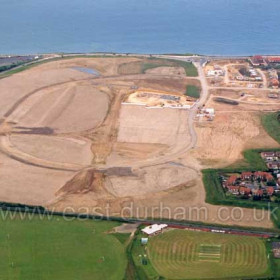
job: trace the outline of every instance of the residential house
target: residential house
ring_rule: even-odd
[[[230,193],[234,195],[238,195],[239,193],[239,186],[228,186],[227,188]]]
[[[243,180],[247,180],[251,179],[251,178],[253,174],[252,172],[243,172],[241,173],[241,177]]]
[[[267,167],[270,169],[276,170],[280,169],[280,162],[278,161],[275,161],[267,163]]]
[[[265,159],[267,161],[273,161],[275,157],[275,152],[261,152],[261,157]]]
[[[269,181],[274,179],[273,175],[267,172],[258,171],[254,173],[255,180],[256,179],[266,180]]]
[[[265,62],[264,58],[260,55],[257,55],[253,56],[250,60],[252,64],[252,65],[257,66],[264,65],[265,63]]]
[[[254,196],[262,197],[264,192],[263,190],[259,189],[254,189],[253,188],[252,193]]]
[[[225,183],[226,186],[230,186],[234,184],[238,178],[238,176],[236,175],[231,175],[227,180]]]
[[[274,191],[275,191],[273,187],[268,187],[267,186],[266,191],[269,196],[273,195]]]
[[[240,187],[239,191],[241,195],[250,195],[251,193],[251,189],[246,187]]]
[[[278,88],[279,86],[279,80],[275,78],[271,79],[270,83],[273,88]]]

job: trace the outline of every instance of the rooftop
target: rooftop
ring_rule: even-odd
[[[162,230],[163,229],[169,226],[166,224],[154,224],[149,226],[148,226],[143,229],[142,228],[142,232],[146,233],[146,234],[150,235]]]

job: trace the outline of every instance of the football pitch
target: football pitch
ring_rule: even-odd
[[[0,219],[0,279],[7,280],[48,280],[53,279],[66,280],[78,280],[107,279],[116,280],[123,279],[127,262],[125,252],[124,245],[113,235],[105,232],[120,224],[114,222],[84,220],[82,221],[76,220],[67,221],[61,217],[52,216],[49,220],[48,218],[41,219],[36,215],[31,219],[26,218],[22,219],[17,213],[14,218]]]
[[[222,279],[238,277],[247,277],[264,276],[269,275],[269,268],[265,244],[263,240],[253,237],[212,233],[195,232],[184,230],[171,230],[157,236],[150,238],[147,248],[149,260],[158,274],[168,279]]]

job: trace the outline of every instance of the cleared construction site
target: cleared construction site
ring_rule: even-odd
[[[277,146],[276,142],[265,133],[256,117],[261,106],[248,95],[241,99],[235,88],[224,89],[212,84],[201,65],[197,65],[198,77],[187,76],[186,68],[169,61],[162,63],[160,59],[150,61],[146,58],[134,57],[105,57],[103,58],[81,58],[63,59],[42,64],[0,80],[0,115],[1,119],[0,132],[0,174],[1,178],[0,201],[37,205],[42,205],[52,210],[63,211],[68,207],[78,212],[85,208],[92,214],[106,214],[106,206],[109,205],[111,215],[120,216],[124,208],[133,205],[132,210],[138,209],[138,216],[151,215],[152,208],[162,203],[174,212],[179,207],[207,207],[210,214],[206,217],[188,217],[188,219],[214,223],[219,222],[216,218],[217,206],[206,204],[201,174],[202,169],[208,167],[224,166],[240,159],[244,148],[266,147]],[[227,224],[259,226],[253,219],[253,210],[245,209],[248,220],[234,221],[228,219]],[[190,85],[199,89],[201,97],[197,98],[188,95],[187,89]],[[238,106],[215,101],[215,97],[238,100]],[[262,227],[272,227],[272,222],[268,219],[263,222]],[[168,213],[162,213],[156,210],[152,215],[168,217]],[[226,77],[226,70],[222,71],[225,64],[220,64],[221,77]],[[129,214],[136,216],[135,212]]]

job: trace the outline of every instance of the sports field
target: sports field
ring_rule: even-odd
[[[265,245],[264,241],[258,238],[252,237],[211,233],[194,232],[183,230],[172,230],[154,237],[150,238],[147,248],[148,257],[158,274],[168,279],[212,279],[240,277],[244,276],[249,277],[269,275],[269,269]]]
[[[119,224],[114,222],[84,221],[73,220],[68,222],[61,217],[53,217],[49,220],[46,218],[40,221],[39,216],[35,216],[30,220],[26,218],[22,220],[18,214],[14,219],[0,220],[0,279],[11,280],[48,280],[52,279],[67,280],[109,279],[116,280],[123,279],[127,262],[125,253],[124,246],[114,235],[105,233],[106,232]]]

